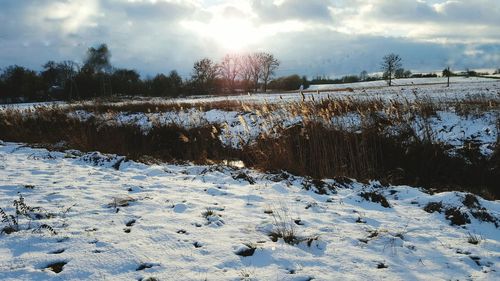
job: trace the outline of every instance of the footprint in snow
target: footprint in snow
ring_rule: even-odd
[[[221,218],[221,217],[217,215],[214,215],[206,217],[207,221],[206,225],[213,227],[220,227],[224,225],[225,223]]]
[[[177,213],[184,213],[187,209],[187,205],[183,203],[178,203],[180,204],[176,204],[173,208],[173,211]]]
[[[223,196],[228,194],[227,192],[220,189],[211,187],[212,188],[208,188],[206,191],[209,195],[216,196]]]
[[[130,220],[125,224],[128,228],[129,227],[133,226],[136,222],[136,220],[134,219]]]
[[[60,254],[66,251],[65,250],[63,247],[62,249],[54,250],[56,251],[49,252],[49,254]]]
[[[159,264],[155,263],[141,263],[136,269],[136,271],[140,271],[151,268],[154,266],[159,266]]]

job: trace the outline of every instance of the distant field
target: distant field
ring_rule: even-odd
[[[357,89],[361,88],[384,87],[388,87],[387,82],[383,80],[375,81],[341,84],[310,85],[309,90],[321,90],[349,88]],[[393,87],[402,86],[420,85],[437,84],[447,84],[447,77],[438,77],[436,78],[409,78],[399,79],[393,80]],[[480,77],[470,77],[468,78],[459,76],[461,77],[450,77],[450,83],[455,84],[463,84],[483,82],[492,82],[492,79]]]
[[[312,85],[306,90],[311,91],[320,90],[319,95],[315,92],[307,92],[303,95],[308,98],[325,98],[329,96],[340,97],[367,98],[376,98],[393,99],[398,96],[403,96],[406,98],[413,99],[415,93],[421,96],[427,96],[437,99],[449,99],[453,100],[470,97],[472,95],[479,95],[495,99],[500,99],[500,81],[494,79],[473,77],[468,78],[462,77],[452,77],[450,88],[445,87],[446,78],[426,78],[398,79],[394,80],[394,86],[389,87],[385,81],[377,81],[341,84]],[[142,103],[151,102],[163,104],[164,103],[201,103],[227,101],[250,102],[281,102],[285,100],[295,101],[303,99],[298,90],[290,92],[276,92],[265,94],[256,94],[250,93],[241,95],[227,96],[198,96],[172,99],[154,98],[135,98],[131,100],[124,98],[122,102],[117,101],[111,102],[114,104],[127,103]],[[45,102],[39,103],[5,104],[0,106],[7,107],[28,108],[39,105],[65,104],[62,102]],[[348,89],[354,89],[353,93]]]

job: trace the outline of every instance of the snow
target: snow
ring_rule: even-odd
[[[313,188],[306,191],[308,180],[286,174],[269,175],[246,169],[222,166],[170,165],[147,165],[127,160],[120,156],[97,153],[84,154],[77,151],[55,152],[31,148],[20,144],[0,142],[0,207],[10,214],[14,211],[12,203],[21,193],[28,205],[41,208],[52,216],[31,222],[31,227],[47,223],[58,233],[54,236],[43,230],[39,233],[23,230],[9,234],[0,234],[0,280],[138,280],[153,277],[163,280],[361,280],[500,280],[500,231],[493,223],[476,220],[463,202],[465,194],[456,191],[430,195],[417,188],[405,186],[381,187],[378,182],[363,184],[358,182],[344,183],[334,180],[325,180],[326,184],[338,186],[324,195],[316,194]],[[267,234],[277,227],[270,211],[276,214],[283,212],[300,237],[312,239],[293,245],[287,244],[281,239],[273,243]],[[471,222],[463,226],[451,225],[443,213],[427,213],[423,209],[428,202],[441,202],[445,206],[458,208],[469,215]],[[385,196],[392,207],[384,208],[380,204],[364,200],[359,193],[374,191]],[[478,199],[479,203],[494,217],[500,217],[500,202]],[[55,262],[66,262],[59,274],[45,267]],[[482,238],[477,246],[467,242],[469,233]],[[256,248],[250,256],[236,255],[252,247]],[[245,174],[254,180],[254,184],[236,175]],[[28,227],[28,219],[20,219],[21,227]]]
[[[29,103],[1,104],[0,102],[0,109],[5,108],[13,108],[25,110],[32,109],[39,107],[61,106],[65,104],[65,102],[61,101],[52,101],[50,102],[33,102]]]
[[[265,116],[251,112],[227,111],[216,109],[205,111],[195,108],[176,111],[158,112],[109,112],[100,114],[79,110],[69,112],[69,116],[85,121],[93,117],[105,124],[116,126],[129,125],[138,125],[146,135],[156,125],[175,125],[187,128],[215,125],[223,128],[217,134],[222,143],[235,148],[239,148],[254,141],[263,133],[276,136],[275,129],[279,127],[285,128],[302,123],[302,116],[295,116],[284,109],[266,113]],[[479,99],[500,101],[500,81],[492,79],[472,77],[452,77],[453,84],[449,88],[437,83],[443,82],[443,78],[397,79],[394,83],[405,86],[386,87],[383,81],[377,81],[349,84],[314,86],[318,88],[337,87],[341,89],[348,86],[354,88],[354,92],[347,91],[333,92],[309,93],[304,94],[307,100],[314,98],[318,100],[328,97],[367,100],[373,99],[409,101],[420,100],[429,100],[440,104],[448,102],[458,103],[462,100]],[[498,128],[497,124],[500,112],[495,108],[469,114],[461,114],[452,108],[437,111],[437,116],[429,118],[431,132],[437,142],[452,146],[449,153],[454,153],[472,141],[478,144],[483,155],[491,157],[498,138]],[[247,103],[278,103],[285,104],[302,100],[302,95],[295,93],[281,93],[223,97],[212,97],[164,100],[160,99],[145,100],[146,102],[163,103],[192,103],[226,101],[239,101]],[[332,117],[331,124],[356,132],[360,129],[361,119],[358,113],[349,113],[345,115]],[[416,119],[411,125],[422,137],[426,131],[423,119]],[[20,110],[26,110],[26,114],[32,114],[31,109],[44,105],[10,105],[2,108],[16,108]],[[132,103],[140,103],[145,101],[132,101]],[[55,106],[51,103],[44,106]],[[120,102],[112,104],[119,106]]]
[[[489,99],[500,99],[500,81],[496,79],[472,77],[468,78],[462,77],[455,77],[451,78],[450,87],[446,87],[445,78],[437,78],[424,78],[396,79],[392,87],[388,87],[386,81],[376,81],[342,84],[312,85],[304,93],[304,98],[309,99],[314,98],[318,100],[329,97],[340,98],[369,99],[379,99],[388,100],[399,99],[412,101],[418,98],[427,98],[437,101],[456,101],[466,99],[473,97],[481,97]],[[201,103],[223,101],[235,101],[259,103],[281,103],[287,101],[301,101],[303,96],[299,94],[298,91],[253,94],[230,96],[221,96],[186,98],[182,98],[169,100],[168,103]]]
[[[417,78],[397,79],[393,80],[394,86],[388,87],[385,80],[342,84],[311,85],[303,95],[307,98],[315,97],[317,99],[329,97],[349,97],[359,99],[387,99],[402,98],[412,100],[418,97],[428,97],[435,100],[444,101],[449,100],[453,101],[475,97],[480,97],[498,99],[500,98],[500,82],[498,79],[482,77],[451,77],[450,87],[446,87],[446,78],[440,77],[435,78]],[[285,92],[262,93],[226,96],[192,96],[184,98],[174,98],[173,99],[134,97],[133,99],[122,102],[113,102],[113,104],[118,105],[122,103],[142,103],[147,102],[172,104],[189,103],[193,103],[197,104],[201,103],[227,101],[235,101],[259,103],[280,103],[284,101],[298,101],[302,100],[302,96],[297,91]],[[57,102],[24,103],[16,104],[0,104],[0,110],[3,108],[32,109],[41,106],[54,106],[52,105],[64,106],[65,102]],[[84,105],[93,102],[83,102]],[[320,93],[314,92],[320,89]]]
[[[387,82],[384,80],[380,80],[374,81],[342,84],[331,84],[311,85],[307,90],[319,90],[340,89],[351,88],[355,89],[360,88],[383,87],[387,87]],[[410,78],[396,79],[392,80],[393,86],[407,86],[418,85],[447,84],[447,77],[435,77],[430,78]],[[460,77],[450,77],[450,83],[461,84],[467,83],[468,84],[473,83],[488,82],[492,82],[492,79],[488,78],[476,77],[468,77],[470,78],[460,76]]]
[[[219,139],[226,145],[235,148],[240,148],[245,144],[251,143],[264,133],[273,135],[273,130],[278,127],[286,128],[303,122],[302,117],[293,115],[285,110],[279,110],[271,113],[267,116],[258,115],[250,112],[224,111],[215,109],[204,112],[197,109],[191,109],[182,111],[173,111],[157,113],[128,113],[122,112],[116,113],[96,114],[80,110],[70,113],[70,115],[83,121],[88,120],[91,116],[106,124],[116,126],[127,125],[138,125],[145,134],[156,125],[170,125],[174,124],[186,128],[192,128],[209,125],[217,125],[223,128],[218,134]],[[435,141],[452,146],[454,150],[459,149],[469,142],[477,142],[481,148],[481,152],[487,156],[492,156],[498,135],[497,121],[500,113],[493,110],[481,112],[473,115],[460,114],[451,109],[447,111],[438,111],[436,116],[428,118],[428,123]],[[358,113],[350,113],[332,117],[331,124],[353,132],[361,129],[362,119]],[[425,121],[421,118],[413,121],[412,126],[422,138],[426,131]]]
[[[458,115],[454,112],[448,111],[439,111],[436,116],[429,119],[432,134],[437,141],[454,147],[455,148],[461,148],[467,144],[465,143],[474,142],[479,144],[481,153],[484,155],[492,155],[498,139],[498,130],[497,123],[500,117],[499,112],[497,111],[490,111],[475,115]],[[423,129],[421,126],[420,131],[423,135]]]

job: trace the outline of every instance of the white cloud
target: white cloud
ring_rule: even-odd
[[[337,29],[344,32],[364,34],[373,34],[385,36],[407,37],[413,40],[421,40],[439,42],[467,43],[474,42],[493,42],[500,43],[500,1],[494,0],[477,0],[473,1],[465,0],[435,1],[413,0],[367,0],[365,1],[356,1],[358,9],[353,14],[352,10],[348,17],[344,17]],[[341,12],[343,8],[341,4],[339,9]]]
[[[330,12],[331,1],[327,0],[310,0],[306,1],[300,0],[285,0],[277,2],[274,2],[262,0],[252,0],[252,8],[261,20],[268,22],[283,21],[295,19],[295,20],[314,21],[333,21]]]
[[[498,67],[500,63],[500,1],[496,0],[325,0],[288,0],[272,1],[250,0],[49,0],[1,0],[0,5],[0,66],[19,64],[37,68],[49,59],[59,60],[68,59],[80,61],[87,47],[103,42],[108,43],[113,54],[113,63],[118,66],[135,68],[144,73],[166,72],[176,68],[186,77],[190,72],[193,61],[206,56],[216,59],[230,51],[261,50],[271,51],[283,61],[282,74],[295,72],[309,75],[357,73],[363,69],[377,71],[380,58],[386,52],[399,52],[409,68],[422,70],[440,68],[449,61],[458,67]]]

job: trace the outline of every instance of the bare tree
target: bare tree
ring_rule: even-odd
[[[264,92],[268,91],[267,90],[267,85],[269,81],[275,73],[275,70],[279,67],[280,63],[274,56],[274,55],[267,53],[261,53],[261,58],[262,68],[261,77],[263,84]]]
[[[399,69],[396,69],[394,76],[397,79],[404,78],[405,69],[401,68],[397,68]]]
[[[245,90],[250,90],[253,85],[251,85],[252,77],[252,55],[248,54],[249,55],[242,55],[239,60],[240,64],[240,68],[239,77],[242,81],[244,85]]]
[[[359,76],[360,81],[366,81],[368,78],[368,72],[365,70],[361,71],[361,72]]]
[[[218,67],[210,58],[205,58],[195,62],[193,68],[192,80],[197,88],[202,91],[206,93],[212,93],[214,89],[215,80],[217,76],[218,71]]]
[[[71,100],[75,97],[74,94],[74,90],[77,98],[78,97],[79,99],[78,89],[75,82],[75,78],[78,72],[80,72],[80,67],[76,62],[68,60],[64,61],[63,61],[58,64],[58,68],[63,82],[61,86],[65,88],[69,87],[69,97],[67,97]]]
[[[226,84],[226,88],[228,89],[230,93],[234,93],[236,87],[235,84],[237,78],[241,72],[241,62],[240,56],[233,54],[227,54],[222,60],[219,66],[220,73]]]
[[[392,53],[383,57],[382,68],[384,75],[385,79],[387,79],[389,87],[390,86],[392,86],[392,80],[397,70],[402,68],[402,64],[401,62],[402,60],[399,55]]]
[[[451,70],[450,72],[450,67],[448,67],[443,70],[442,75],[443,77],[447,77],[447,87],[451,86],[450,85],[450,77],[452,74]]]
[[[250,55],[249,54],[250,72],[251,80],[254,88],[254,92],[257,92],[259,83],[259,79],[261,78],[263,70],[263,53],[254,53]]]

